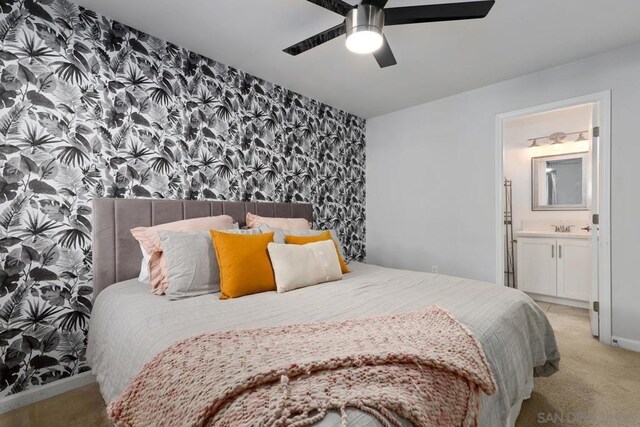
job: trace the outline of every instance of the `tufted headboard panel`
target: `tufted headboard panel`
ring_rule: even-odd
[[[93,266],[94,297],[111,284],[137,277],[139,273],[142,257],[138,242],[131,236],[130,229],[141,226],[152,226],[185,219],[226,214],[232,217],[241,227],[245,225],[246,212],[268,217],[304,218],[313,223],[313,209],[311,204],[301,203],[275,203],[177,200],[128,199],[118,198],[95,198],[93,202],[92,222]]]

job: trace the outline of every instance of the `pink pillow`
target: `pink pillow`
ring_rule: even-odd
[[[234,222],[231,216],[225,215],[204,217],[172,222],[150,227],[138,227],[130,230],[135,239],[140,243],[149,256],[148,268],[149,270],[149,281],[151,288],[153,294],[163,295],[168,286],[166,259],[164,258],[160,239],[157,232],[162,231],[187,232],[197,231],[220,230],[230,229],[234,227]]]
[[[273,228],[278,228],[283,230],[302,229],[311,229],[311,223],[304,218],[275,218],[259,216],[251,213],[247,213],[246,218],[247,228],[258,228],[262,224],[266,225]]]

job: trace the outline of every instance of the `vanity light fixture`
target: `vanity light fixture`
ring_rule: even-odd
[[[563,132],[556,132],[546,136],[542,136],[528,139],[527,141],[530,142],[529,148],[536,148],[542,146],[537,142],[540,140],[547,140],[551,141],[549,145],[555,145],[556,147],[560,144],[567,142],[565,141],[568,136],[574,135],[578,135],[577,139],[572,142],[581,142],[588,141],[588,137],[585,137],[585,133],[589,133],[588,129],[583,131],[579,131],[567,133]]]
[[[563,143],[565,138],[567,137],[567,134],[566,134],[562,132],[557,132],[547,137],[552,141],[551,143],[552,145],[559,144]]]

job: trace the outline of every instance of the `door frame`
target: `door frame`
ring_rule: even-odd
[[[495,221],[496,229],[496,282],[504,286],[504,236],[503,232],[504,210],[504,193],[503,189],[504,171],[504,149],[503,138],[504,122],[510,119],[585,104],[598,104],[600,113],[599,156],[599,236],[598,247],[599,253],[598,260],[599,272],[598,277],[593,279],[598,281],[598,293],[600,325],[599,341],[612,346],[611,258],[611,202],[611,90],[604,91],[568,99],[561,100],[501,114],[496,115],[496,133],[495,156],[496,163],[495,190],[497,196]]]

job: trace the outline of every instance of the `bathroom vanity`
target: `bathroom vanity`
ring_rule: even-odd
[[[521,219],[522,229],[513,234],[516,241],[516,282],[519,289],[528,293],[535,299],[555,303],[587,308],[591,298],[592,288],[592,255],[589,210],[592,202],[590,183],[590,152],[575,152],[539,157],[532,157],[531,162],[531,213]]]
[[[521,231],[515,233],[517,244],[517,278],[518,288],[539,300],[586,308],[590,299],[591,287],[591,243],[590,234],[586,232]]]

